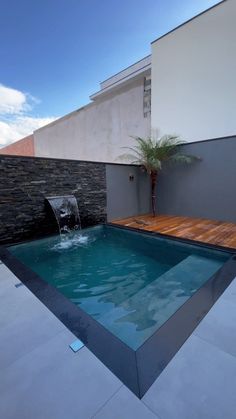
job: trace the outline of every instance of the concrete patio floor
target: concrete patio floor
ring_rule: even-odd
[[[235,389],[236,385],[236,278],[231,284],[152,386],[141,401],[135,396],[85,347],[75,354],[68,346],[77,338],[24,286],[14,287],[21,282],[4,265],[0,263],[0,419],[91,419],[191,419],[235,419],[236,405]]]

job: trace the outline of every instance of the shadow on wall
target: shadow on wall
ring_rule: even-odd
[[[150,191],[150,180],[148,174],[144,172],[141,168],[136,166],[107,164],[106,167],[107,201],[107,217],[108,221],[143,214],[149,213],[150,211],[151,196]]]
[[[234,192],[235,188],[236,170],[235,158],[236,154],[236,136],[228,137],[192,143],[181,146],[185,153],[193,154],[202,157],[201,161],[186,168],[179,166],[173,167],[170,171],[166,168],[159,177],[158,192],[158,209],[159,213],[173,215],[196,217],[212,219],[232,222],[236,223],[236,196]]]

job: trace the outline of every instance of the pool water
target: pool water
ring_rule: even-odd
[[[95,319],[130,347],[136,350],[188,300],[230,257],[229,253],[192,245],[139,232],[104,225],[86,229],[82,231],[73,233],[62,238],[56,236],[8,247],[11,253],[40,276],[44,280],[55,287],[70,300]]]

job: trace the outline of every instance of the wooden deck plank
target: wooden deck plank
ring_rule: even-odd
[[[137,228],[142,230],[158,232],[176,237],[190,239],[204,243],[213,244],[234,249],[236,249],[236,224],[206,219],[185,217],[165,215],[162,214],[155,217],[149,214],[142,215],[113,221],[112,224],[122,225]]]

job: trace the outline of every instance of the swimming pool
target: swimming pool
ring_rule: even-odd
[[[121,358],[115,361],[116,367],[111,368],[137,395],[142,396],[151,383],[191,332],[220,294],[219,290],[227,286],[230,275],[223,280],[221,267],[227,268],[232,253],[202,246],[192,245],[151,234],[139,232],[108,225],[101,225],[65,236],[62,240],[56,236],[8,247],[11,255],[32,272],[36,274],[38,279],[56,290],[78,309],[79,323],[76,327],[76,334],[103,360],[109,358],[108,366],[113,363],[112,356]],[[128,381],[121,369],[131,369],[136,368],[137,372],[131,371]],[[148,365],[148,357],[153,359]],[[134,374],[137,381],[134,387]],[[144,368],[148,373],[146,378]],[[105,350],[101,357],[100,352]]]

